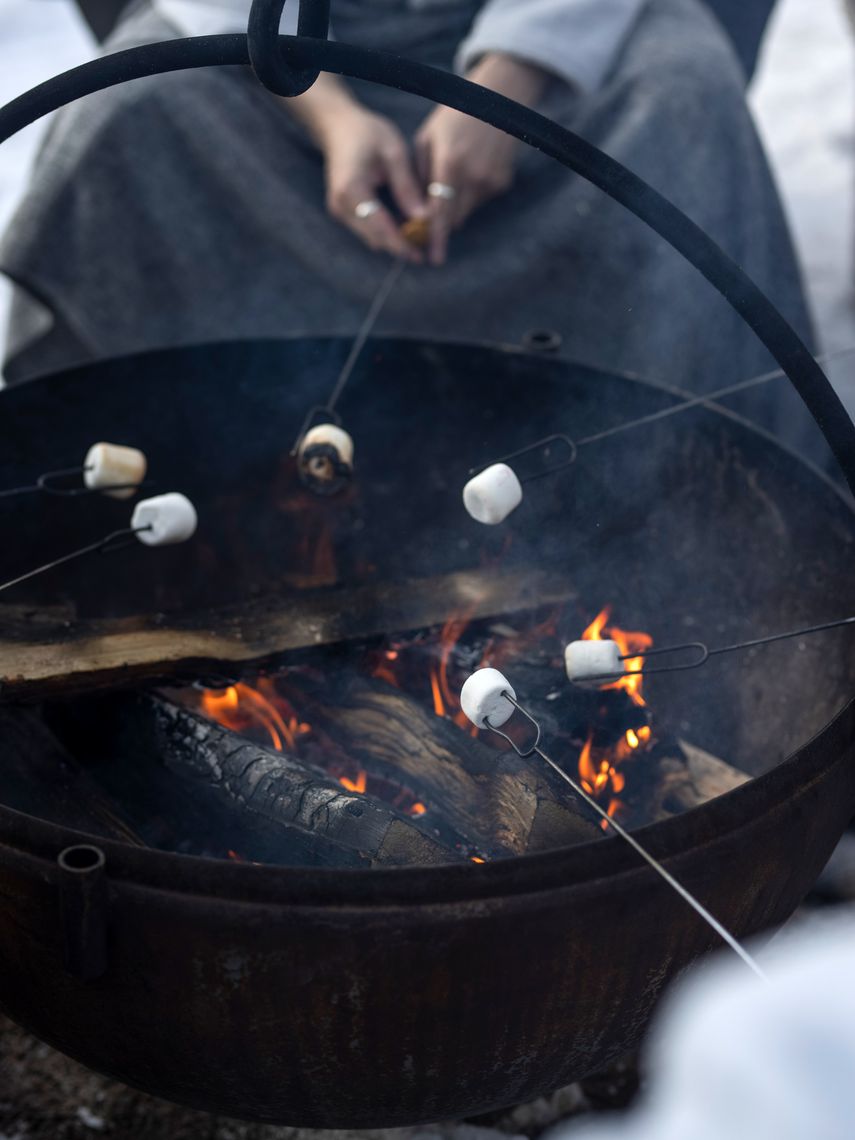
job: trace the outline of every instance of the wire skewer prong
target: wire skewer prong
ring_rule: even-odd
[[[404,257],[397,257],[382,280],[357,333],[327,401],[310,409],[301,426],[290,453],[297,458],[300,478],[312,490],[321,494],[337,493],[351,478],[353,467],[353,440],[345,430],[336,408],[367,341],[389,297],[408,262]],[[312,422],[316,417],[319,422],[312,427]]]
[[[508,742],[517,754],[524,758],[535,754],[554,771],[590,809],[594,811],[614,833],[630,846],[716,933],[759,979],[767,982],[768,978],[755,960],[734,935],[701,904],[698,899],[605,810],[592,796],[541,748],[542,727],[534,716],[518,702],[515,692],[507,679],[496,669],[479,669],[469,677],[461,693],[461,707],[476,727],[490,730]],[[521,713],[535,729],[535,740],[525,747],[519,745],[501,728],[515,711]]]
[[[39,476],[34,483],[0,490],[0,499],[35,493],[71,498],[94,494],[104,494],[118,499],[128,498],[150,482],[145,480],[147,461],[145,454],[137,448],[107,443],[98,443],[90,447],[82,465],[46,472]],[[74,484],[67,485],[72,479]]]
[[[776,369],[704,394],[690,396],[677,388],[670,391],[687,397],[668,407],[576,440],[560,432],[533,443],[489,463],[470,469],[469,480],[463,490],[464,504],[468,513],[477,521],[494,526],[509,516],[522,500],[523,484],[567,468],[575,462],[578,449],[682,413],[699,406],[709,406],[722,399],[786,376],[782,369]],[[570,454],[566,461],[520,477],[507,462],[535,451],[554,441],[562,441],[570,447]],[[816,357],[818,363],[826,363],[855,354],[855,345]]]
[[[52,560],[0,584],[0,593],[67,563],[90,554],[116,552],[137,540],[145,545],[153,546],[170,545],[186,541],[195,533],[197,522],[196,510],[191,501],[177,491],[140,501],[136,506],[129,526],[114,531],[100,539]]]
[[[793,630],[712,648],[699,641],[620,654],[615,642],[608,640],[571,642],[565,651],[565,661],[569,680],[577,684],[592,685],[612,683],[624,677],[642,674],[646,676],[695,670],[706,664],[711,658],[735,652],[748,650],[783,641],[811,635],[855,624],[855,616],[838,619]],[[610,654],[615,662],[633,661],[677,654],[693,654],[694,658],[688,661],[651,668],[611,669],[606,672],[585,672],[583,655],[584,651]]]

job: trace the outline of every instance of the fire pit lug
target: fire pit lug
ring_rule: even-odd
[[[64,960],[67,972],[83,981],[94,981],[101,977],[107,970],[106,934],[107,930],[107,883],[105,854],[100,847],[88,844],[78,844],[64,848],[56,858],[60,873],[60,909],[63,928]]]
[[[527,351],[547,355],[557,354],[560,350],[563,342],[561,334],[551,329],[532,329],[523,334],[520,345]]]

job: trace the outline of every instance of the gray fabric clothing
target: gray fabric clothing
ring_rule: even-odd
[[[626,37],[647,0],[484,0],[470,31],[456,51],[455,68],[463,74],[484,54],[497,51],[513,54],[586,91],[594,91],[610,69]],[[251,0],[152,0],[154,9],[172,23],[184,36],[203,35],[246,30]],[[404,0],[398,12],[461,7],[467,9],[467,0]],[[286,4],[279,29],[283,35],[296,32],[298,4]]]
[[[62,113],[52,126],[33,184],[0,253],[0,266],[54,311],[57,333],[35,341],[12,362],[9,379],[22,379],[65,363],[162,346],[241,337],[353,333],[388,266],[325,212],[321,158],[280,102],[260,87],[248,69],[228,67],[143,79],[88,98]],[[720,296],[675,252],[621,207],[550,159],[522,147],[514,187],[481,209],[456,236],[446,267],[408,269],[382,315],[377,332],[516,343],[532,327],[557,329],[568,357],[703,392],[768,369],[771,358]],[[803,332],[808,326],[799,279],[778,198],[744,101],[742,71],[718,24],[695,0],[648,0],[618,59],[595,94],[580,97],[567,85],[554,81],[541,109],[613,155],[665,193],[720,242]],[[338,37],[449,68],[478,11],[477,1],[402,13],[394,0],[333,0]],[[756,392],[741,405],[796,443],[803,437],[798,405],[783,383]],[[358,96],[411,134],[431,108],[424,100],[388,89],[356,83]],[[174,29],[145,5],[124,24],[112,46],[165,38]]]

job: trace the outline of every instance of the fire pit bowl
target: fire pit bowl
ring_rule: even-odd
[[[500,528],[481,527],[464,513],[459,494],[469,469],[558,429],[580,437],[677,403],[678,397],[649,383],[511,349],[388,340],[373,341],[340,409],[358,446],[354,489],[331,507],[334,560],[298,582],[292,550],[301,532],[287,453],[308,401],[347,353],[347,342],[295,340],[212,345],[109,361],[0,393],[0,449],[6,486],[72,463],[100,438],[143,446],[159,488],[186,490],[200,511],[198,540],[174,550],[128,549],[45,576],[6,595],[0,609],[0,641],[20,648],[20,676],[9,671],[3,689],[1,758],[9,758],[21,724],[88,701],[86,685],[133,688],[155,680],[143,669],[76,672],[94,639],[135,630],[216,630],[248,601],[275,595],[294,608],[352,585],[425,578],[487,564],[562,573],[576,593],[580,622],[608,600],[630,627],[651,629],[658,644],[697,638],[723,643],[843,616],[853,595],[855,518],[846,500],[819,474],[732,413],[702,406],[582,450],[574,467],[531,485],[519,510]],[[93,1068],[168,1099],[233,1116],[313,1127],[392,1126],[469,1115],[534,1097],[596,1069],[636,1044],[667,980],[715,944],[712,932],[619,841],[608,839],[489,863],[361,870],[257,866],[141,848],[54,822],[32,805],[0,808],[0,1008],[30,1031]],[[639,830],[643,842],[733,931],[744,936],[781,924],[802,900],[855,810],[855,644],[839,630],[649,681],[651,702],[681,732],[755,778],[690,812]],[[128,507],[102,498],[70,503],[42,499],[3,504],[6,532],[17,536],[9,574],[108,532]],[[183,678],[218,666],[217,655],[175,662]],[[56,646],[62,645],[65,677],[56,670]],[[0,803],[12,799],[0,778]]]

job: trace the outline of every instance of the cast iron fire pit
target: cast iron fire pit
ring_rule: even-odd
[[[486,863],[361,870],[253,866],[142,849],[83,827],[50,822],[48,810],[0,808],[0,1005],[15,1019],[94,1068],[183,1103],[252,1118],[318,1126],[381,1126],[466,1115],[535,1096],[596,1068],[636,1042],[663,984],[713,943],[708,929],[621,844],[604,840]],[[282,589],[287,529],[270,506],[284,444],[345,352],[337,342],[286,342],[203,347],[108,362],[0,395],[0,434],[10,483],[75,460],[96,438],[132,440],[146,448],[159,479],[190,492],[205,521],[198,543],[171,551],[127,550],[26,586],[1,609],[5,647],[20,643],[21,667],[4,669],[4,755],[37,755],[74,742],[49,735],[83,681],[153,683],[140,660],[122,677],[92,649],[118,630],[209,629],[213,639],[239,608]],[[586,609],[615,601],[628,624],[652,625],[661,644],[684,638],[686,618],[713,635],[749,636],[839,616],[851,595],[853,513],[832,487],[763,435],[717,410],[697,409],[653,427],[632,446],[613,440],[564,478],[556,476],[515,517],[511,567],[565,573]],[[855,808],[851,648],[840,631],[801,646],[783,646],[660,682],[650,691],[671,717],[756,779],[704,806],[639,832],[647,847],[739,935],[781,923],[803,897]],[[466,466],[514,449],[563,423],[573,435],[666,406],[677,397],[645,384],[515,352],[386,341],[366,355],[346,397],[348,425],[365,441],[380,423],[417,425],[425,462],[415,467],[409,443],[361,446],[355,495],[335,509],[351,512],[332,543],[341,556],[333,579],[349,585],[451,572],[498,553],[500,538],[473,532],[457,501]],[[107,57],[47,83],[0,111],[0,140],[69,100],[135,76],[189,67],[250,64],[266,87],[286,97],[310,87],[320,68],[409,90],[475,115],[542,149],[627,206],[688,258],[745,318],[785,371],[815,416],[851,485],[855,487],[855,432],[819,367],[774,307],[698,227],[628,171],[547,119],[454,76],[326,39],[328,4],[302,4],[298,37],[276,38],[284,0],[254,0],[247,34],[147,46]],[[17,549],[30,565],[106,532],[116,505],[92,500],[83,515],[50,502],[11,511]],[[218,664],[221,655],[198,650],[169,660],[182,679]],[[297,611],[307,602],[307,588],[286,575]],[[68,648],[66,677],[56,668],[58,644]]]
[[[470,1114],[535,1096],[595,1069],[636,1043],[662,986],[714,941],[707,927],[614,839],[484,864],[362,870],[266,867],[144,850],[5,808],[0,809],[0,1004],[15,1020],[94,1068],[171,1099],[239,1116],[324,1127],[393,1125]],[[631,624],[654,621],[658,642],[678,639],[686,620],[726,638],[837,616],[852,590],[855,525],[851,509],[832,485],[762,434],[726,412],[697,408],[650,427],[642,438],[618,437],[533,491],[510,522],[512,564],[564,573],[588,611],[608,597]],[[74,457],[95,437],[143,443],[159,482],[185,485],[207,521],[196,543],[172,551],[126,550],[31,583],[3,607],[6,634],[14,605],[20,637],[51,619],[70,649],[92,622],[147,623],[155,609],[161,627],[216,624],[218,608],[274,587],[296,608],[331,588],[281,588],[281,562],[263,557],[262,533],[286,540],[294,520],[256,490],[276,484],[289,434],[322,365],[333,370],[347,343],[299,340],[210,346],[110,361],[2,393],[0,422],[6,477],[24,480],[62,453]],[[839,630],[794,647],[786,643],[694,673],[649,679],[651,702],[692,738],[757,777],[742,788],[640,833],[649,848],[739,935],[780,924],[804,896],[855,809],[851,640]],[[347,534],[348,580],[411,577],[475,566],[507,539],[467,518],[458,497],[467,466],[566,422],[580,435],[671,405],[678,398],[652,385],[513,350],[383,340],[374,344],[342,407],[354,435],[362,441],[354,502],[334,508],[365,521]],[[126,506],[99,499],[82,505],[18,503],[10,517],[29,557],[102,533]],[[12,681],[3,690],[8,703],[28,693],[48,717],[90,700]],[[372,447],[390,423],[417,423],[425,461],[413,481],[411,448]],[[31,709],[13,702],[4,710],[7,754]],[[71,853],[82,866],[63,867],[59,853],[83,843],[104,853]],[[236,541],[227,509],[236,495],[243,542]],[[484,392],[499,379],[502,401],[484,405]],[[192,425],[186,449],[173,446],[177,432]],[[459,453],[463,424],[475,452]],[[210,661],[177,665],[204,673]]]

